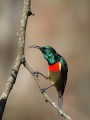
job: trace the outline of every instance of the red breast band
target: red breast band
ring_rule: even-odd
[[[50,65],[49,66],[49,71],[57,72],[61,71],[59,69],[59,62],[54,63],[56,64]]]

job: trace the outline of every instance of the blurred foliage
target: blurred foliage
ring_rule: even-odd
[[[36,0],[32,0],[31,10],[35,14],[34,18],[33,16],[29,17],[27,26],[26,35],[25,53],[26,59],[30,66],[36,71],[38,71],[46,75],[48,71],[48,65],[42,54],[39,50],[33,49],[26,49],[30,45],[35,45],[44,46],[46,45],[54,47],[58,53],[62,55],[67,61],[69,69],[68,75],[68,79],[64,95],[64,102],[63,109],[75,120],[89,120],[90,116],[90,102],[89,104],[90,97],[89,93],[90,89],[90,42],[90,0]],[[8,99],[4,115],[2,120],[14,120],[18,119],[27,120],[38,120],[36,119],[43,120],[50,119],[54,120],[55,119],[59,120],[60,118],[57,112],[54,108],[44,101],[43,97],[38,88],[34,80],[27,70],[22,66],[21,66],[16,82],[12,90]],[[18,39],[15,34],[18,32],[23,5],[23,0],[10,0],[6,1],[0,0],[0,95],[5,87],[6,81],[9,76],[17,54]],[[53,87],[46,91],[54,102],[58,103],[57,90]],[[50,81],[46,81],[43,77],[40,77],[41,82],[45,88],[50,85]],[[61,118],[63,120],[65,118]]]

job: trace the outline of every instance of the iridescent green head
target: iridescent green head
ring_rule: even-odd
[[[50,46],[46,46],[42,47],[38,46],[28,46],[31,48],[37,48],[41,50],[45,58],[48,62],[49,65],[56,63],[58,60],[59,62],[60,56],[55,50],[55,49]]]

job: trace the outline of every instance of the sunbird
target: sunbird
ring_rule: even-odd
[[[55,86],[57,90],[58,94],[58,100],[59,98],[58,103],[58,104],[61,110],[63,107],[63,96],[67,80],[68,67],[67,64],[66,60],[60,55],[55,51],[55,49],[50,46],[43,46],[43,47],[32,45],[34,46],[28,46],[31,48],[38,48],[43,54],[45,59],[47,60],[48,64],[49,71],[47,76],[45,76],[41,73],[36,71],[37,72],[32,73],[34,74],[38,74],[36,75],[41,74],[44,78],[49,79],[50,79],[52,85],[47,88],[43,88],[41,91],[42,93],[46,91],[44,90],[46,90],[52,86]]]

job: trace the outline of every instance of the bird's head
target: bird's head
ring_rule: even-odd
[[[43,47],[32,45],[34,46],[28,46],[31,48],[36,48],[40,49],[43,54],[45,58],[48,62],[48,64],[53,64],[58,61],[59,57],[58,59],[58,55],[54,48],[53,48],[50,46],[43,46]]]

